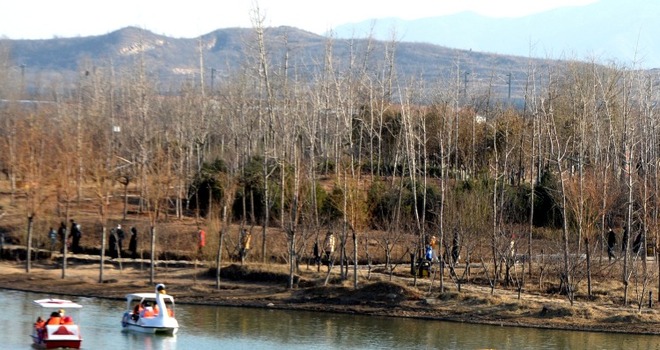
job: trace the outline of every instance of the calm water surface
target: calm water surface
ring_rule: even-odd
[[[175,350],[248,349],[252,350],[271,349],[525,349],[660,349],[660,336],[647,336],[543,330],[509,327],[486,326],[434,321],[288,311],[260,309],[177,305],[177,318],[181,326],[177,335],[173,337],[135,334],[122,332],[120,322],[125,302],[92,298],[76,298],[10,291],[0,289],[1,321],[4,326],[0,344],[0,349],[31,349],[30,331],[38,313],[32,304],[33,300],[48,297],[57,297],[71,299],[84,305],[77,318],[82,328],[84,349],[100,349],[147,350],[152,349]]]

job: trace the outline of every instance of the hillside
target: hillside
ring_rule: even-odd
[[[230,76],[251,62],[256,44],[253,29],[233,28],[220,29],[193,39],[167,37],[134,27],[128,27],[100,36],[38,40],[0,40],[0,44],[9,52],[13,74],[20,77],[35,91],[54,82],[75,81],[77,77],[98,67],[113,66],[116,71],[136,70],[138,66],[144,67],[148,74],[160,82],[161,89],[168,90],[184,82],[200,82],[200,52],[203,59],[204,82],[208,85],[221,83],[223,78]],[[267,28],[265,40],[272,66],[281,65],[285,56],[289,60],[290,70],[311,81],[322,72],[324,59],[330,42],[335,68],[345,67],[358,56],[375,72],[382,71],[387,56],[393,48],[397,78],[403,85],[412,80],[420,80],[430,86],[440,81],[450,81],[472,90],[488,85],[499,91],[499,98],[506,98],[510,82],[512,98],[521,97],[530,67],[543,71],[558,61],[454,49],[421,42],[396,42],[380,41],[332,39],[291,27]]]

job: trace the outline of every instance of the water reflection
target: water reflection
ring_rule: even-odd
[[[158,336],[121,331],[120,323],[125,301],[88,298],[70,298],[84,305],[80,317],[84,349],[145,349],[150,350],[277,349],[466,349],[660,349],[660,341],[654,336],[576,332],[463,324],[436,321],[290,311],[249,308],[238,308],[186,305],[177,304],[177,315],[181,328],[176,336]],[[16,292],[0,290],[0,305],[4,306],[0,317],[3,327],[2,349],[22,349],[31,348],[29,336],[34,319],[29,314],[33,300],[49,296],[56,297],[62,296]]]
[[[160,350],[175,350],[177,347],[177,342],[176,335],[170,336],[156,336],[147,334],[132,332],[121,332],[124,339],[125,348],[129,349]]]

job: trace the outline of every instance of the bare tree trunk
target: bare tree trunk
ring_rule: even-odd
[[[153,284],[155,280],[156,257],[156,229],[154,225],[150,225],[150,250],[151,254],[150,265],[150,284]]]
[[[34,219],[33,215],[29,215],[28,217],[27,230],[27,234],[26,257],[26,273],[30,273],[31,269],[32,257],[32,247],[33,227]]]
[[[495,168],[493,178],[494,178],[493,185],[492,210],[493,219],[492,222],[491,247],[493,262],[493,281],[491,284],[491,294],[494,293],[494,288],[497,283],[498,277],[499,256],[497,246],[497,237],[499,233],[498,214],[498,202],[497,198],[498,194],[499,168],[499,155],[497,145],[497,130],[495,126],[493,126],[493,147],[494,159],[493,163]]]
[[[128,176],[126,176],[126,179],[124,183],[124,191],[123,211],[123,215],[122,219],[125,220],[126,220],[127,216],[128,206],[128,189],[129,183],[130,181]]]
[[[357,234],[354,228],[352,231],[352,236],[354,248],[353,253],[353,258],[354,262],[353,267],[354,272],[353,281],[353,285],[356,290],[358,287],[358,243]]]
[[[533,260],[532,243],[534,223],[535,192],[536,183],[534,173],[535,151],[536,130],[537,126],[537,118],[533,117],[532,137],[530,162],[530,199],[529,230],[527,238],[528,271],[530,279],[532,276],[532,268]]]
[[[263,202],[264,214],[264,221],[262,227],[262,263],[266,263],[267,252],[266,247],[267,241],[266,234],[269,223],[270,200],[269,183],[268,184],[271,173],[268,168],[269,153],[273,135],[272,135],[274,124],[274,102],[273,93],[270,80],[270,73],[264,35],[264,20],[257,4],[251,11],[251,21],[257,37],[258,53],[258,65],[257,70],[267,97],[267,121],[264,122],[260,107],[259,111],[260,115],[259,119],[263,135],[263,150],[262,154],[263,158],[264,204]]]
[[[216,290],[220,290],[221,277],[222,255],[223,246],[224,242],[224,238],[227,226],[228,219],[227,214],[227,206],[226,203],[223,207],[222,222],[222,226],[219,233],[219,237],[218,250],[216,256]]]
[[[105,225],[103,225],[101,235],[101,239],[100,260],[99,281],[99,283],[103,283],[104,279],[104,269],[105,251],[106,245],[105,247],[107,229]]]

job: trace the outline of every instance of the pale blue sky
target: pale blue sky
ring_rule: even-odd
[[[378,18],[397,17],[404,19],[413,19],[437,16],[465,11],[474,11],[480,14],[497,17],[520,16],[560,7],[585,5],[599,0],[331,0],[327,1],[309,0],[188,0],[181,1],[159,0],[117,0],[109,1],[79,0],[6,0],[0,7],[0,36],[12,39],[49,39],[55,37],[70,37],[100,35],[128,26],[134,26],[149,30],[155,33],[175,37],[194,38],[220,28],[251,26],[250,14],[256,3],[265,19],[265,26],[287,25],[321,34],[335,26]]]

